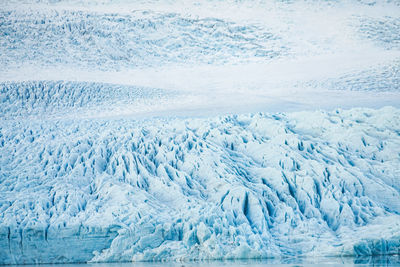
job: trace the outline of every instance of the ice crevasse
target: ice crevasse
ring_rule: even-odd
[[[112,120],[96,119],[2,120],[0,130],[0,264],[58,262],[83,262],[254,258],[292,256],[375,255],[400,253],[400,110],[388,107],[376,110],[362,108],[345,110],[269,114],[235,115],[206,118],[134,120],[126,118]]]

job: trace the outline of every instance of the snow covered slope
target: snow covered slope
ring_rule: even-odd
[[[400,109],[386,108],[381,110],[358,109],[330,112],[310,112],[229,116],[210,119],[188,119],[136,121],[128,119],[110,120],[2,121],[0,135],[0,212],[0,258],[2,263],[59,262],[201,259],[264,257],[289,255],[368,255],[397,253],[400,245]]]

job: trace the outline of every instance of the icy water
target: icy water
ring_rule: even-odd
[[[116,263],[101,263],[79,264],[61,264],[53,265],[49,264],[41,265],[40,266],[46,267],[52,266],[67,267],[126,267],[203,267],[223,267],[228,266],[235,267],[252,266],[259,267],[282,266],[302,266],[306,267],[325,266],[400,266],[400,255],[394,255],[390,256],[364,257],[330,257],[308,258],[295,258],[275,259],[253,260],[218,261],[181,262],[170,262],[166,263],[156,262]],[[37,266],[39,265],[24,265],[28,267]]]

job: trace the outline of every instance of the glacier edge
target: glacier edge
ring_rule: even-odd
[[[210,118],[137,121],[129,119],[107,120],[60,120],[2,121],[0,136],[0,227],[1,237],[0,262],[5,264],[26,263],[86,262],[255,258],[290,256],[319,256],[397,254],[400,247],[400,184],[398,179],[400,166],[400,110],[387,107],[379,110],[361,108],[346,110],[267,114],[235,115]]]

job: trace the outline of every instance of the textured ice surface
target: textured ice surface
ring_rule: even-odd
[[[261,57],[266,59],[276,57],[285,52],[284,47],[280,47],[277,36],[269,32],[268,28],[255,25],[242,25],[214,18],[200,18],[187,17],[174,13],[158,13],[150,11],[134,11],[129,14],[98,13],[78,11],[18,11],[14,10],[0,13],[2,20],[0,27],[3,37],[0,42],[1,61],[2,65],[7,64],[39,62],[46,65],[69,64],[79,65],[83,67],[120,69],[124,67],[152,66],[163,65],[169,63],[202,64],[223,63],[233,58],[246,58]]]
[[[104,100],[90,113],[91,107],[79,107],[80,111],[66,110],[69,117],[82,112],[84,116],[148,114],[211,115],[230,112],[287,111],[320,108],[329,108],[363,106],[378,108],[388,105],[399,106],[400,98],[398,90],[400,53],[398,35],[400,7],[397,1],[153,1],[20,1],[3,2],[0,11],[0,82],[4,89],[4,82],[13,83],[22,82],[23,87],[29,80],[34,84],[40,81],[50,84],[54,81],[64,81],[66,89],[78,82],[91,92],[102,84],[106,85],[99,93],[111,101]],[[140,99],[120,99],[122,93],[140,88],[151,91],[160,90],[169,96]],[[10,115],[37,114],[43,108],[34,106],[24,110],[7,111]],[[64,112],[46,106],[46,111],[60,117]],[[2,109],[12,108],[7,100]],[[117,90],[117,97],[107,90]],[[122,105],[108,105],[113,100]]]
[[[399,181],[400,159],[400,111],[392,107],[378,110],[360,109],[330,112],[304,112],[288,114],[261,114],[219,117],[214,119],[166,120],[137,121],[126,119],[114,120],[2,121],[0,137],[0,182],[1,263],[155,260],[251,258],[290,255],[370,255],[398,253],[400,242],[400,185]]]
[[[399,21],[400,7],[398,1],[157,1],[100,0],[43,1],[17,0],[1,3],[0,11],[0,264],[159,260],[220,259],[308,256],[356,255],[360,256],[400,254],[400,160]],[[283,112],[290,110],[315,110],[322,108],[335,111]],[[246,112],[254,115],[225,115]]]
[[[181,93],[160,89],[101,83],[76,82],[60,81],[26,81],[22,82],[6,82],[0,83],[0,116],[4,119],[10,119],[42,116],[51,117],[66,117],[76,115],[80,117],[86,116],[110,116],[122,111],[131,113],[147,111],[152,103],[168,106],[174,104],[174,97],[185,97]],[[157,109],[153,107],[152,110]]]
[[[149,1],[12,1],[4,3],[0,12],[0,41],[1,65],[14,68],[26,65],[39,63],[41,68],[46,67],[71,65],[77,68],[103,69],[101,70],[162,66],[174,64],[183,65],[240,63],[249,62],[268,62],[284,58],[293,58],[350,51],[356,53],[373,49],[399,50],[399,40],[398,33],[399,21],[397,1],[380,1],[374,5],[360,1],[305,1],[301,2],[279,1]]]
[[[327,79],[324,81],[315,81],[308,83],[313,86],[318,86],[324,88],[328,88],[332,90],[368,91],[384,92],[393,91],[400,91],[400,61],[394,61],[389,64],[381,66],[375,66],[372,68],[356,73],[347,73],[338,77]]]
[[[360,21],[360,28],[359,30],[361,35],[365,38],[374,40],[378,44],[379,44],[388,49],[395,48],[400,49],[400,37],[398,33],[398,29],[400,28],[400,19],[397,17],[385,17],[383,18],[362,18]]]

